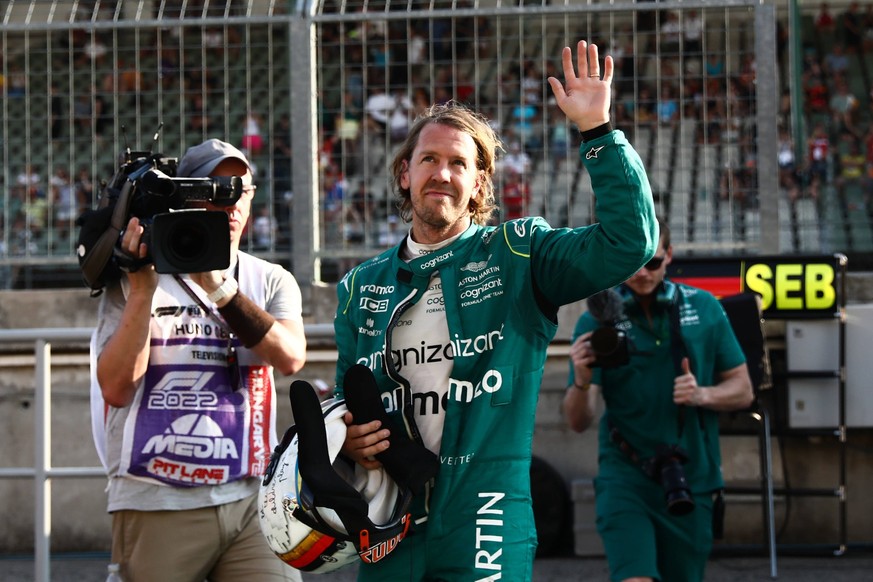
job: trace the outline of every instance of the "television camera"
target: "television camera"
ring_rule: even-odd
[[[105,184],[96,209],[86,211],[76,222],[80,228],[77,254],[86,285],[98,293],[108,283],[120,277],[121,271],[134,271],[153,262],[157,272],[166,274],[202,272],[228,268],[230,261],[230,230],[227,213],[190,207],[195,203],[207,202],[220,208],[235,205],[242,195],[242,180],[239,176],[197,178],[176,176],[177,159],[149,152],[131,151],[128,147],[120,166],[111,180]],[[138,217],[144,228],[143,242],[147,244],[149,252],[145,259],[134,258],[120,251],[118,244],[130,217]]]

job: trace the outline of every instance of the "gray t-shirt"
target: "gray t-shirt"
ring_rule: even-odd
[[[108,512],[124,509],[145,510],[181,510],[218,505],[235,501],[256,493],[259,481],[256,468],[250,476],[212,485],[204,478],[203,483],[189,486],[173,486],[126,471],[131,453],[138,445],[133,433],[138,424],[130,412],[146,408],[143,392],[146,384],[144,379],[137,388],[137,396],[131,406],[120,408],[109,407],[105,412],[105,440],[101,442],[99,429],[94,431],[97,448],[105,447],[104,461],[110,478],[108,488]],[[291,274],[282,267],[239,252],[239,270],[233,264],[229,270],[236,274],[242,292],[278,320],[302,321],[302,302],[299,286]],[[155,350],[170,350],[175,334],[206,335],[196,339],[204,345],[216,345],[215,355],[222,356],[221,342],[209,337],[210,325],[217,327],[213,318],[188,319],[187,328],[180,322],[160,331],[155,328],[156,313],[190,313],[196,302],[190,298],[171,275],[161,275],[152,308],[152,353],[150,365],[162,357]],[[94,362],[117,328],[125,303],[127,289],[126,280],[107,289],[100,301],[98,324],[94,339]],[[237,346],[240,365],[264,368],[269,376],[265,398],[268,408],[258,415],[267,434],[260,448],[260,458],[268,456],[276,442],[275,419],[275,391],[273,385],[272,370],[251,351]],[[199,358],[203,360],[203,366],[215,366],[214,357],[205,357],[207,348],[197,352],[185,347],[174,358],[186,358],[180,368],[197,371]],[[201,299],[205,305],[210,306],[203,291],[188,280],[188,285]],[[186,390],[172,387],[175,396]],[[250,413],[246,424],[253,424]],[[185,308],[175,310],[166,308],[172,306]],[[173,432],[168,426],[164,433]],[[191,391],[201,389],[192,385]],[[92,385],[92,398],[96,392]],[[96,394],[99,399],[99,385]]]

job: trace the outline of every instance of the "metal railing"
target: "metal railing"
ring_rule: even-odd
[[[35,579],[39,582],[50,580],[51,490],[52,479],[75,477],[106,477],[104,467],[52,467],[51,454],[51,341],[89,341],[92,328],[70,328],[62,329],[36,328],[23,330],[0,330],[0,343],[17,342],[33,342],[35,361],[34,400],[34,467],[0,467],[0,478],[32,478],[34,482],[35,517],[34,522]]]
[[[52,342],[87,342],[94,328],[79,327],[75,328],[41,328],[10,330],[0,330],[0,345],[33,342],[35,375],[34,384],[34,467],[0,467],[0,479],[30,478],[34,480],[34,547],[35,581],[40,582],[50,581],[50,544],[52,519],[51,510],[51,480],[60,478],[107,477],[104,467],[73,466],[57,467],[52,466],[51,450],[52,440],[52,395],[51,372]],[[306,324],[305,333],[309,341],[329,339],[333,337],[333,324]]]

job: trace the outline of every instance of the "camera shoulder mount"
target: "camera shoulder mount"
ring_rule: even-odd
[[[86,211],[76,220],[80,230],[77,248],[77,254],[85,283],[92,291],[92,296],[99,295],[108,282],[117,279],[120,275],[117,269],[113,269],[110,261],[115,253],[116,245],[127,219],[134,184],[130,182],[125,182],[118,193],[114,204],[112,200],[113,196],[109,187],[105,187],[97,209]]]

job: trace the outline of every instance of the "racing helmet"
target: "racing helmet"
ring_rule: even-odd
[[[270,547],[277,556],[292,567],[307,573],[326,573],[351,565],[360,559],[371,564],[388,555],[407,534],[411,518],[408,508],[412,498],[411,489],[397,485],[384,469],[368,470],[338,454],[347,435],[343,417],[347,408],[344,400],[330,399],[321,404],[310,384],[296,380],[291,387],[291,402],[296,423],[287,430],[281,442],[275,449],[259,490],[259,520],[261,529]]]

